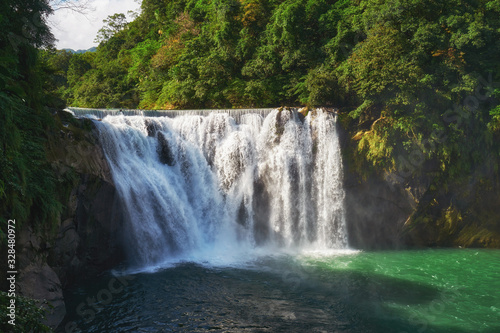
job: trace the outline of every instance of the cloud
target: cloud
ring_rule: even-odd
[[[54,35],[58,40],[56,44],[57,49],[70,48],[75,50],[82,49],[87,49],[98,45],[93,42],[98,31],[103,25],[102,21],[110,15],[117,13],[122,13],[127,14],[128,10],[138,11],[141,5],[135,0],[95,0],[90,3],[92,10],[86,15],[79,14],[66,9],[57,10],[49,19],[50,26]]]

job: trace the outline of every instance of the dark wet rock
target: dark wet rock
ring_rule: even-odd
[[[167,165],[172,166],[176,164],[175,157],[169,145],[168,141],[162,132],[158,132],[157,134],[158,142],[158,146],[157,151],[159,156],[160,162]]]
[[[43,226],[36,229],[26,226],[21,229],[18,241],[18,280],[19,294],[36,300],[48,310],[45,324],[53,328],[57,327],[64,317],[66,312],[62,289],[79,280],[95,276],[115,266],[124,260],[124,254],[121,230],[124,222],[122,214],[123,208],[116,192],[109,166],[98,141],[96,130],[89,119],[67,119],[49,139],[47,156],[60,182],[59,195],[64,208],[52,226]]]
[[[353,174],[347,172],[345,182],[347,227],[348,233],[349,245],[356,248],[365,249],[387,249],[402,248],[406,246],[403,233],[405,223],[414,211],[417,204],[417,199],[412,196],[409,192],[402,187],[394,186],[383,179],[373,178],[366,180],[361,180]]]
[[[62,320],[66,314],[66,310],[63,295],[63,290],[61,282],[57,274],[47,263],[47,250],[51,245],[47,243],[43,234],[40,230],[35,231],[30,227],[26,227],[21,229],[16,245],[18,250],[17,259],[18,270],[19,274],[16,281],[17,286],[16,291],[21,295],[36,300],[39,306],[45,308],[46,312],[46,320],[44,324],[50,327],[55,328]]]
[[[149,137],[155,137],[157,131],[156,126],[154,122],[147,118],[145,120],[146,129]]]

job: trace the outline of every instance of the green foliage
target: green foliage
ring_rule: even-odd
[[[440,173],[443,185],[467,174],[494,156],[498,159],[500,118],[495,83],[499,78],[500,26],[498,1],[480,0],[393,0],[389,1],[371,0],[181,0],[165,1],[148,0],[142,2],[142,12],[134,21],[122,26],[102,42],[95,54],[70,57],[67,75],[67,85],[60,89],[70,105],[92,107],[190,108],[263,107],[285,105],[336,106],[349,115],[348,129],[356,143],[354,159],[380,173],[387,171],[399,173],[405,179],[420,176],[429,172]]]
[[[500,106],[498,106],[491,110],[490,111],[490,116],[492,117],[490,122],[489,125],[490,130],[491,130],[498,133],[499,131],[500,133]]]
[[[65,107],[65,100],[67,97],[67,92],[69,87],[68,74],[70,63],[72,59],[72,53],[64,50],[47,49],[39,51],[39,59],[38,66],[42,81],[42,85],[45,92],[45,102],[47,106],[61,109]]]
[[[8,323],[9,317],[7,316],[9,312],[7,308],[10,304],[11,299],[6,292],[0,291],[0,317],[4,319],[0,322],[0,330],[3,332],[22,333],[27,332],[53,332],[50,328],[42,324],[41,323],[45,315],[45,310],[36,303],[36,301],[20,296],[15,296],[16,316],[15,321],[16,325],[15,326]]]
[[[0,24],[4,32],[0,38],[0,59],[4,60],[0,64],[0,179],[2,199],[0,205],[0,217],[2,221],[13,218],[21,225],[29,222],[36,227],[45,224],[52,224],[61,207],[55,196],[55,178],[45,156],[46,130],[54,125],[47,106],[54,102],[51,95],[46,95],[42,88],[47,67],[39,61],[38,52],[35,47],[42,46],[49,46],[53,38],[44,22],[44,18],[50,10],[45,1],[34,1],[20,9],[16,1],[2,2],[3,9]],[[30,28],[29,34],[23,32],[23,18],[18,16],[24,13],[29,17],[40,18],[37,22],[25,22],[24,29]],[[54,75],[50,90],[56,90],[59,85]],[[19,43],[12,42],[8,36],[23,36]],[[62,61],[57,63],[60,73],[66,70]],[[6,25],[5,17],[12,20]]]
[[[65,92],[68,103],[75,106],[100,107],[196,108],[211,107],[244,107],[248,106],[309,103],[321,103],[334,104],[333,98],[340,101],[339,94],[331,89],[325,92],[318,86],[323,82],[336,82],[336,78],[324,76],[319,80],[308,74],[313,67],[318,67],[317,71],[325,72],[321,63],[327,59],[322,47],[337,31],[331,27],[339,17],[330,12],[328,18],[323,15],[332,5],[325,1],[292,1],[246,0],[188,1],[181,0],[167,2],[143,1],[141,15],[128,25],[119,25],[119,29],[111,29],[108,24],[117,20],[110,18],[102,31],[112,31],[103,38],[94,58],[89,61],[85,71],[74,71],[74,65],[69,68],[67,78],[70,87]],[[328,75],[334,71],[330,67]]]
[[[117,33],[125,28],[127,24],[126,17],[123,13],[116,13],[110,16],[103,20],[104,26],[99,30],[94,42],[99,43],[107,42],[111,37]]]
[[[0,3],[0,88],[0,248],[6,248],[6,232],[7,220],[16,219],[16,230],[28,227],[39,233],[53,232],[59,221],[59,215],[63,208],[60,200],[57,177],[47,159],[46,153],[48,133],[57,131],[51,112],[55,109],[64,106],[63,95],[69,87],[67,76],[72,56],[66,52],[53,50],[52,43],[54,39],[46,23],[47,16],[52,12],[47,0],[20,1],[16,0],[7,0]],[[7,305],[10,301],[6,293],[0,292],[0,315],[3,319],[0,325],[0,332],[51,332],[49,328],[42,324],[45,315],[43,310],[34,301],[20,296],[16,296],[16,327],[8,324]]]

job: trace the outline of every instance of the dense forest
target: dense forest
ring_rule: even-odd
[[[347,1],[301,0],[278,1],[272,0],[167,0],[144,0],[140,14],[128,23],[124,14],[110,15],[95,39],[100,42],[96,52],[73,54],[67,51],[45,50],[40,58],[51,74],[46,82],[54,101],[79,107],[164,109],[296,106],[334,106],[340,108],[341,120],[353,139],[352,150],[346,150],[347,162],[364,177],[374,173],[385,174],[389,181],[410,187],[424,176],[431,185],[417,216],[428,222],[439,217],[444,225],[454,225],[450,220],[469,220],[472,225],[485,218],[490,226],[480,234],[500,233],[496,216],[482,216],[480,211],[492,211],[480,205],[495,205],[498,192],[498,169],[500,122],[499,91],[500,67],[500,2],[483,0],[396,0],[392,1],[366,0]],[[464,227],[449,226],[451,235]],[[470,192],[467,197],[459,197],[464,190]],[[488,196],[491,200],[481,200],[482,195]],[[476,211],[470,211],[472,201]]]
[[[47,24],[47,18],[53,11],[46,0],[32,0],[28,1],[8,0],[0,2],[0,80],[0,244],[2,256],[0,260],[3,274],[7,271],[7,253],[11,254],[13,249],[20,252],[21,248],[7,247],[7,224],[9,219],[15,219],[18,235],[23,229],[32,228],[41,233],[51,232],[57,222],[57,217],[62,208],[57,189],[61,182],[57,177],[46,158],[46,146],[49,135],[55,131],[57,126],[52,114],[56,107],[61,105],[59,100],[49,100],[50,93],[46,90],[44,81],[50,79],[49,68],[43,66],[39,56],[40,50],[50,48],[53,44],[54,38]],[[4,291],[5,281],[1,281],[0,314],[3,319],[0,325],[0,331],[11,332],[24,332],[28,331],[45,332],[50,329],[41,323],[45,311],[39,307],[39,303],[16,294],[15,300],[18,307],[16,327],[7,323],[9,299]]]
[[[53,46],[54,38],[45,21],[52,10],[46,1],[4,1],[0,6],[0,73],[0,135],[1,139],[0,182],[0,213],[3,232],[7,219],[16,217],[21,224],[31,220],[34,224],[47,222],[54,219],[61,208],[55,194],[56,180],[45,154],[45,146],[48,135],[55,127],[55,121],[51,115],[57,106],[61,106],[60,100],[49,100],[44,81],[49,78],[48,69],[40,62],[39,51]]]

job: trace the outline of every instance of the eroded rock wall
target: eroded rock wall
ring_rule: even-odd
[[[24,228],[18,240],[19,254],[18,259],[20,272],[17,281],[20,293],[24,296],[38,300],[48,309],[47,318],[47,325],[55,327],[61,322],[65,314],[63,288],[81,279],[94,276],[120,263],[124,258],[124,252],[120,241],[122,220],[120,199],[118,199],[107,162],[99,145],[92,121],[75,119],[61,112],[57,119],[60,123],[59,133],[51,133],[47,155],[61,185],[59,189],[60,201],[63,205],[63,210],[54,225],[35,230],[30,227]]]
[[[496,169],[494,160],[485,161],[469,174],[465,174],[450,180],[445,177],[435,162],[426,160],[420,165],[414,167],[411,172],[385,171],[380,167],[359,163],[360,157],[356,155],[357,144],[355,136],[349,132],[348,126],[340,126],[341,140],[344,162],[344,182],[346,197],[346,209],[349,245],[354,248],[371,250],[440,247],[457,247],[500,248],[500,177]]]

